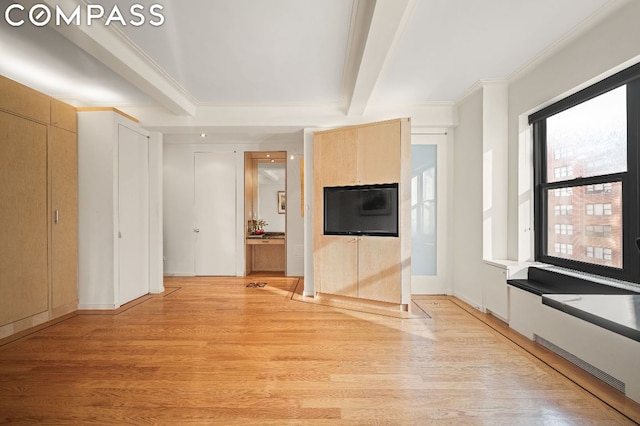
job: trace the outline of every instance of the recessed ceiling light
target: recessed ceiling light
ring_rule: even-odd
[[[207,136],[206,133],[201,133],[200,136],[201,138],[205,138]]]

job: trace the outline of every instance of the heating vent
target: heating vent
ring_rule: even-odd
[[[626,384],[623,382],[572,354],[545,339],[535,334],[535,341],[565,359],[611,386],[625,394]]]

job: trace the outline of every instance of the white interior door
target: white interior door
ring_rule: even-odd
[[[446,213],[447,199],[447,183],[446,178],[447,156],[447,138],[446,133],[412,134],[412,144],[411,161],[412,165],[411,178],[412,204],[411,209],[412,247],[412,294],[449,294],[447,275],[447,217]]]
[[[149,292],[149,175],[148,152],[148,138],[120,124],[119,128],[118,151],[118,229],[119,295],[117,299],[120,304],[124,304]]]
[[[195,153],[195,218],[194,225],[195,247],[195,275],[200,276],[236,276],[236,217],[236,153]]]

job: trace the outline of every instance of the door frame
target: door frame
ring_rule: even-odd
[[[288,151],[280,149],[273,150],[244,151],[244,168],[243,172],[244,178],[243,186],[244,196],[244,231],[243,235],[244,263],[245,267],[243,275],[246,276],[252,272],[251,259],[254,248],[246,243],[246,236],[248,232],[248,221],[254,218],[256,209],[254,205],[258,188],[257,178],[258,166],[259,162],[268,162],[274,160],[283,164],[285,176],[284,181],[284,189],[287,196],[288,182]],[[288,201],[288,195],[284,217],[285,226],[284,253],[284,275],[287,276],[287,249],[288,245],[287,238],[287,218],[291,205]]]
[[[448,147],[454,138],[448,129],[412,129],[411,140],[411,145],[435,145],[437,150],[436,157],[436,172],[437,180],[436,199],[437,203],[436,252],[437,259],[435,276],[419,276],[412,275],[412,294],[416,295],[425,294],[451,294],[452,290],[450,278],[449,234],[448,215],[452,181],[448,178],[450,167],[450,157],[448,153]]]

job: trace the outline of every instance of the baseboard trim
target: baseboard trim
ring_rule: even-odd
[[[0,347],[11,343],[21,339],[39,331],[74,317],[77,316],[77,311],[74,311],[53,319],[47,321],[42,323],[17,332],[9,336],[0,339]]]

